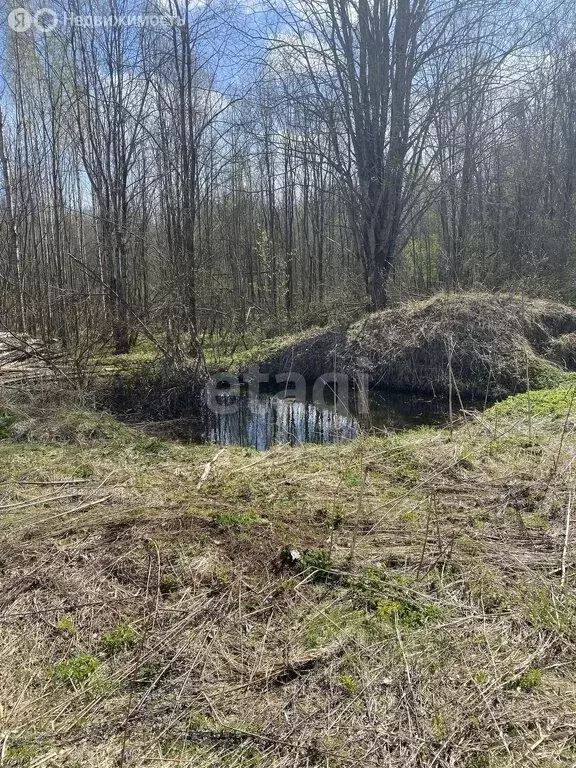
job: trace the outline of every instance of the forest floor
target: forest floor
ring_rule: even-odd
[[[268,452],[170,443],[151,438],[104,415],[60,405],[40,411],[15,400],[0,407],[0,766],[189,766],[208,767],[369,766],[427,767],[573,766],[576,761],[576,604],[574,476],[576,413],[573,388],[516,396],[480,414],[470,414],[455,430],[427,429],[327,446],[277,447]]]

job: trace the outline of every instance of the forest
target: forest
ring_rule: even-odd
[[[572,2],[510,4],[504,0],[410,0],[399,2],[297,0],[292,3],[169,2],[162,6],[131,0],[108,0],[102,3],[54,3],[52,15],[22,32],[3,26],[0,108],[0,156],[2,289],[0,315],[4,328],[61,340],[71,351],[106,342],[118,353],[130,352],[145,326],[175,348],[216,336],[221,338],[249,330],[268,335],[344,318],[406,298],[467,289],[542,291],[569,300],[573,295],[576,150],[575,13]],[[173,22],[155,26],[112,23],[116,19],[162,12]]]
[[[23,0],[0,0],[0,768],[567,768],[576,764],[576,5],[570,0]]]

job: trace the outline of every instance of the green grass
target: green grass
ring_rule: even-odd
[[[355,694],[359,690],[360,686],[359,682],[355,678],[348,674],[344,673],[340,678],[340,684],[348,694]]]
[[[204,359],[208,368],[212,370],[238,370],[252,363],[258,362],[279,350],[306,338],[319,329],[314,328],[307,330],[263,339],[261,332],[247,332],[242,341],[216,336],[205,340],[203,348]],[[162,353],[148,338],[141,336],[132,350],[128,353],[121,355],[114,354],[112,350],[106,350],[94,358],[93,363],[98,369],[103,369],[111,373],[126,374],[140,366],[158,360]],[[160,333],[158,338],[161,345],[164,340]],[[184,338],[182,343],[185,349],[188,341]]]
[[[535,668],[531,668],[526,673],[521,676],[517,682],[517,687],[522,691],[529,694],[542,685],[543,678],[541,670]]]
[[[57,623],[57,629],[66,634],[72,635],[76,634],[77,630],[76,624],[73,617],[66,615],[61,618]]]
[[[42,745],[34,743],[21,743],[17,744],[13,744],[6,749],[6,757],[7,765],[30,765],[33,760],[40,755],[41,755],[43,750]]]
[[[310,329],[280,336],[276,336],[270,339],[252,339],[247,347],[237,348],[233,355],[229,358],[229,368],[233,370],[238,370],[244,368],[252,363],[258,363],[264,360],[282,350],[287,349],[301,342],[317,333],[321,329],[315,328]]]
[[[99,649],[108,657],[112,656],[118,653],[131,649],[137,644],[139,637],[138,633],[129,625],[119,625],[101,637],[98,643]]]
[[[400,626],[408,629],[424,625],[429,621],[437,620],[442,617],[443,612],[440,608],[434,605],[424,605],[406,602],[401,600],[385,599],[378,602],[376,606],[376,613],[380,621],[393,623],[397,622]]]
[[[160,353],[155,344],[145,336],[141,336],[132,350],[128,353],[120,355],[115,355],[112,350],[104,351],[93,362],[99,367],[110,368],[119,372],[127,370],[136,365],[154,361],[159,357]],[[163,337],[159,336],[160,344]]]
[[[323,578],[331,570],[333,563],[329,551],[321,548],[314,548],[303,551],[300,563],[300,569],[304,572],[311,572],[315,574],[317,578]]]
[[[576,405],[576,385],[568,384],[560,388],[537,390],[528,393],[524,393],[510,397],[505,400],[494,405],[487,411],[487,415],[495,417],[501,416],[526,417],[531,413],[535,416],[550,417],[564,417],[568,410]]]
[[[52,678],[57,681],[68,685],[74,687],[82,683],[86,682],[99,666],[100,662],[93,656],[86,654],[70,658],[54,666],[51,673]]]
[[[256,525],[260,525],[266,522],[261,516],[254,512],[249,511],[247,512],[221,511],[213,513],[212,518],[216,525],[224,529],[228,528],[237,529],[248,529]]]

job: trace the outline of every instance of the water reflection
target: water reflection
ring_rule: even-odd
[[[218,395],[218,401],[225,406],[222,413],[215,413],[211,408],[205,408],[200,422],[198,439],[204,442],[239,445],[263,450],[280,443],[295,445],[303,443],[315,443],[322,444],[348,440],[357,436],[361,430],[386,432],[415,427],[425,424],[441,424],[447,421],[447,405],[441,400],[374,393],[370,394],[367,408],[360,408],[357,402],[351,403],[350,410],[339,411],[332,405],[319,406],[310,399],[305,402],[281,397],[268,393],[262,393],[255,397],[245,392],[234,394],[224,392]]]
[[[215,443],[248,446],[259,449],[265,449],[275,444],[282,443],[299,444],[308,442],[315,443],[329,443],[341,439],[351,439],[358,434],[361,425],[351,413],[347,416],[339,413],[333,409],[317,407],[314,403],[288,400],[269,395],[261,395],[249,398],[245,393],[235,397],[237,407],[233,413],[216,414],[208,410],[204,418],[203,436],[206,441]],[[233,396],[220,396],[230,401]]]

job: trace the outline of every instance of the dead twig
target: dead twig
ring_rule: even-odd
[[[561,587],[564,587],[566,582],[567,564],[567,560],[569,543],[571,518],[572,491],[570,491],[568,497],[568,501],[565,520],[564,538],[562,555],[561,566]]]
[[[224,453],[226,449],[222,448],[216,455],[213,459],[206,463],[203,473],[197,485],[196,490],[199,491],[208,478],[211,472],[213,466],[220,456]]]

